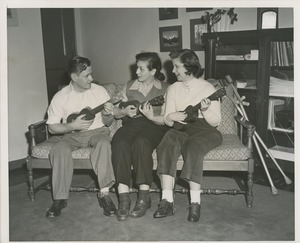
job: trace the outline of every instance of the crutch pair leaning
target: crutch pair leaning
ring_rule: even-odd
[[[253,141],[258,153],[265,171],[267,175],[271,188],[271,191],[273,195],[277,195],[278,191],[274,185],[268,169],[265,162],[262,152],[258,143],[259,142],[264,149],[272,160],[283,176],[285,181],[287,185],[291,184],[292,182],[286,175],[278,164],[276,160],[267,147],[259,135],[255,130],[254,132],[254,136],[252,137]],[[236,88],[231,77],[228,75],[226,75],[225,80],[221,80],[221,84],[226,87],[225,82],[232,87],[233,90],[235,95],[236,99],[233,98],[229,96],[228,97],[233,103],[237,110],[239,112],[243,119],[249,121],[249,120],[244,108],[244,105],[247,105],[248,103],[243,101]]]

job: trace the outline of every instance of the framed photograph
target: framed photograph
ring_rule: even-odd
[[[208,23],[202,19],[191,19],[190,22],[190,41],[191,49],[195,51],[202,51],[204,48],[203,38],[203,34],[208,32]]]
[[[160,51],[163,52],[168,52],[172,50],[181,49],[182,49],[182,27],[180,26],[171,26],[167,27],[160,27],[159,29],[160,47]]]
[[[186,8],[186,12],[191,12],[200,11],[204,11],[214,9],[212,8]]]
[[[18,22],[17,9],[13,9],[9,8],[7,10],[7,26],[10,27],[14,27],[18,26]]]
[[[257,11],[257,29],[274,29],[278,28],[278,8],[258,8]]]
[[[159,20],[163,20],[176,19],[178,18],[178,9],[176,8],[159,8]]]

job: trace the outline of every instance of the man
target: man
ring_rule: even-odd
[[[84,147],[93,147],[90,158],[93,169],[97,177],[100,188],[98,195],[98,201],[103,210],[104,215],[109,216],[113,216],[116,212],[116,208],[113,202],[109,196],[109,188],[114,184],[115,180],[111,159],[111,149],[109,133],[109,129],[104,126],[109,126],[113,120],[112,114],[114,107],[109,101],[110,97],[106,90],[102,87],[93,83],[91,63],[89,59],[80,56],[76,56],[69,61],[68,74],[70,78],[70,84],[55,94],[48,109],[48,118],[49,132],[53,134],[63,134],[62,140],[53,146],[49,155],[52,167],[52,186],[54,202],[47,212],[47,217],[55,217],[60,215],[62,209],[66,207],[73,174],[73,160],[71,154],[74,150]],[[102,111],[90,117],[84,113],[74,117],[70,121],[70,114],[79,113],[83,108],[93,109],[104,103]]]

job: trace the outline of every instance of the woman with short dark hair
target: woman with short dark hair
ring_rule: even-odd
[[[176,164],[180,155],[182,155],[184,162],[180,177],[189,182],[190,196],[190,204],[188,217],[188,221],[193,222],[197,222],[200,217],[200,195],[203,170],[203,161],[205,154],[221,144],[222,139],[222,135],[216,128],[219,124],[221,120],[220,105],[219,101],[211,101],[207,98],[216,91],[214,86],[205,80],[201,78],[203,71],[198,58],[194,51],[186,49],[175,51],[170,53],[173,65],[173,72],[176,76],[178,81],[170,86],[167,91],[164,118],[165,124],[172,128],[176,124],[180,124],[184,127],[181,130],[171,129],[167,132],[157,148],[157,153],[158,163],[157,172],[161,179],[162,193],[162,199],[157,210],[154,214],[154,218],[159,218],[174,215],[174,198],[173,194],[176,172]],[[201,106],[197,117],[193,123],[186,123],[187,113],[184,111],[186,107],[196,105],[201,102]]]
[[[162,66],[161,61],[157,53],[153,52],[143,52],[136,55],[137,71],[136,69],[137,79],[129,81],[123,91],[124,101],[137,101],[141,103],[146,102],[141,106],[130,105],[124,108],[115,111],[115,118],[122,118],[122,127],[118,129],[113,138],[112,143],[112,161],[118,188],[119,200],[119,206],[117,212],[117,220],[124,221],[130,216],[134,218],[138,218],[144,216],[147,210],[151,205],[151,200],[149,190],[152,183],[153,169],[153,161],[152,154],[168,129],[163,120],[163,110],[161,106],[152,106],[148,101],[160,96],[164,95],[168,85],[163,81],[165,77],[161,70]],[[135,178],[135,183],[139,186],[138,197],[135,206],[130,213],[131,202],[129,195],[129,191],[131,179],[131,171],[132,167]],[[142,113],[138,114],[139,110]]]

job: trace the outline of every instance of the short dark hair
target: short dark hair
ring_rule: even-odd
[[[91,65],[91,61],[87,58],[79,56],[74,56],[69,62],[68,66],[67,71],[68,76],[70,77],[72,73],[76,73],[77,75],[81,73],[81,72],[85,70]]]
[[[165,79],[165,75],[161,72],[162,66],[161,60],[157,53],[155,52],[142,52],[136,55],[136,62],[141,61],[148,61],[148,65],[147,66],[148,70],[152,71],[150,70],[156,69],[156,72],[154,76],[157,80],[162,81]]]
[[[180,60],[184,65],[187,71],[186,73],[187,75],[191,75],[191,73],[194,77],[198,78],[202,76],[204,72],[204,70],[201,65],[199,61],[199,59],[195,52],[189,49],[184,49],[180,50],[177,50],[171,51],[169,55],[171,58],[172,59],[179,58]]]

